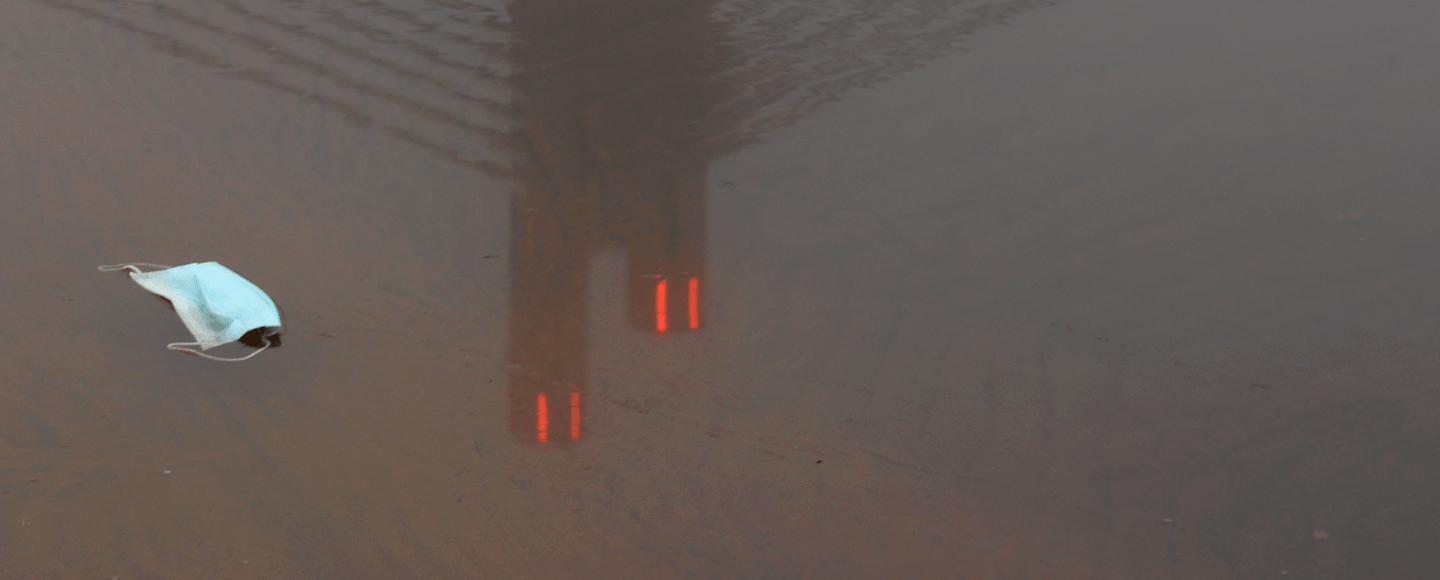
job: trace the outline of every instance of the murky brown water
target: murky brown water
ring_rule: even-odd
[[[0,315],[9,330],[0,342],[0,565],[4,578],[1306,578],[1431,578],[1440,572],[1440,265],[1440,106],[1440,9],[1434,2],[1039,0],[615,0],[5,0],[0,5]],[[241,364],[215,363],[164,349],[189,336],[174,314],[122,275],[95,272],[101,263],[221,261],[266,289],[288,315],[285,346]]]

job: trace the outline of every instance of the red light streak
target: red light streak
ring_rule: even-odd
[[[697,276],[689,279],[688,295],[689,299],[688,305],[689,323],[689,328],[693,330],[698,329],[700,325],[699,316],[699,296],[700,282]]]
[[[668,327],[667,314],[667,280],[662,279],[657,282],[656,297],[656,324],[657,332],[663,333],[667,331]]]
[[[572,392],[570,395],[570,437],[572,441],[578,441],[580,438],[580,392]]]
[[[546,394],[542,392],[537,395],[537,441],[545,444],[548,440],[548,411],[547,398]]]

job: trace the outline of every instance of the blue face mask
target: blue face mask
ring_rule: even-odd
[[[221,361],[243,361],[271,346],[279,346],[279,335],[282,330],[281,317],[274,303],[260,288],[217,262],[205,262],[173,267],[136,263],[101,266],[98,270],[107,272],[129,269],[131,278],[147,290],[168,300],[197,342],[168,344],[167,348]],[[257,331],[260,350],[240,358],[221,358],[183,347],[198,346],[206,350],[241,339],[253,331]],[[144,273],[138,266],[150,266],[164,269]]]

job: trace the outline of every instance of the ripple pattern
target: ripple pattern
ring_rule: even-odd
[[[509,36],[503,5],[456,0],[42,0],[48,4],[96,18],[132,32],[164,51],[217,72],[298,96],[341,113],[350,123],[383,131],[456,162],[489,172],[503,172],[504,163],[495,146],[507,131],[510,95],[501,79],[510,74],[504,56]]]
[[[720,77],[735,89],[733,95],[721,109],[741,123],[732,133],[716,136],[723,140],[745,143],[752,137],[788,125],[852,90],[882,83],[927,62],[960,51],[965,38],[978,31],[1004,23],[1012,15],[1055,4],[1058,0],[785,0],[779,1],[721,0],[712,11],[713,18],[726,29],[728,40],[721,48],[730,59]]]

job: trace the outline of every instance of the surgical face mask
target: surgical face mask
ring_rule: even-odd
[[[196,341],[167,344],[167,348],[215,360],[231,362],[245,360],[272,346],[280,346],[279,335],[284,328],[277,307],[260,288],[217,262],[204,262],[172,267],[141,263],[118,264],[98,267],[100,271],[108,272],[128,269],[133,280],[147,290],[168,300]],[[260,339],[259,350],[241,358],[220,358],[187,348],[197,346],[205,350],[242,339],[242,337]],[[138,266],[163,268],[145,273]]]

